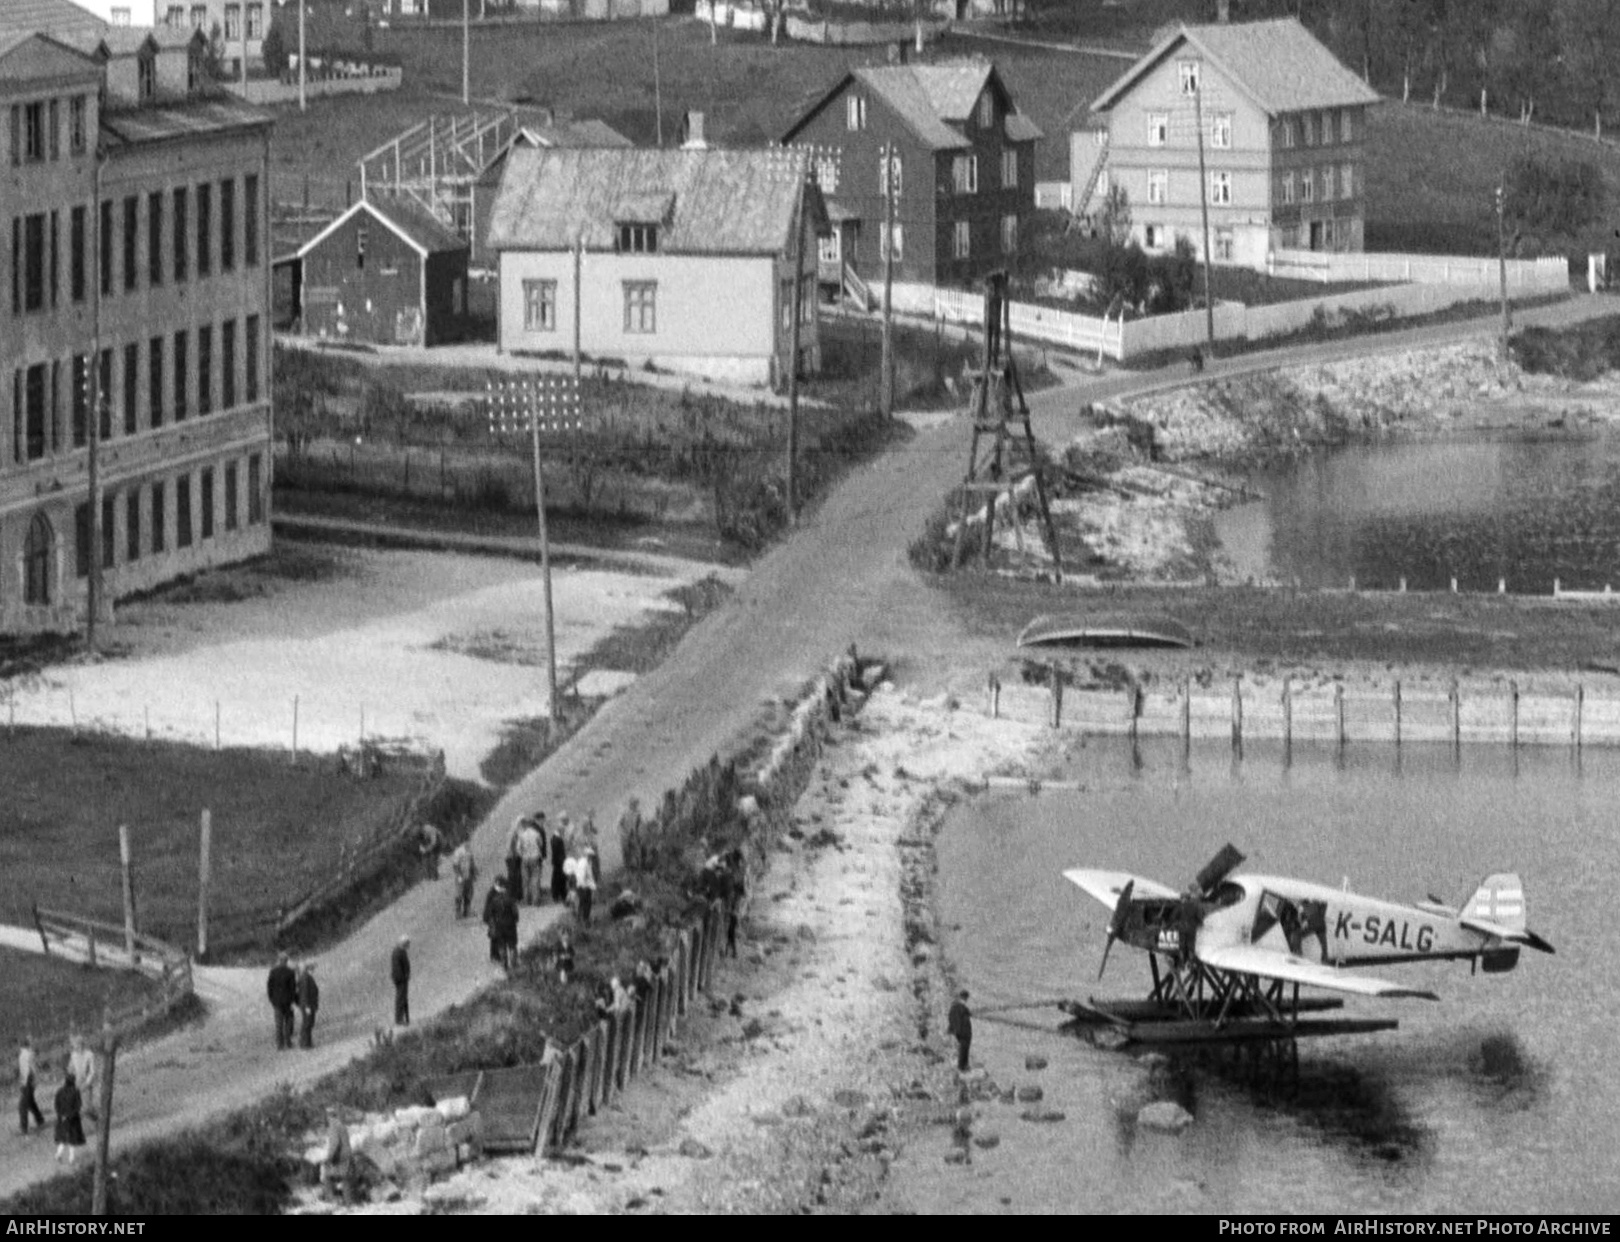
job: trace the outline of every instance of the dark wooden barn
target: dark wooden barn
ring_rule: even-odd
[[[394,199],[367,199],[357,203],[299,249],[301,332],[306,335],[339,340],[394,345],[433,345],[458,338],[467,313],[468,245],[449,228],[412,203]]]

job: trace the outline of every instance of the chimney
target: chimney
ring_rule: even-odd
[[[682,145],[682,150],[705,150],[709,145],[705,136],[704,122],[705,118],[703,111],[691,110],[686,113],[685,131],[686,135]]]
[[[1221,24],[1230,24],[1231,4],[1230,0],[1217,0],[1217,21]]]

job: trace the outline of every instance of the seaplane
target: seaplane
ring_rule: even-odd
[[[1342,1008],[1342,998],[1300,996],[1301,986],[1363,997],[1439,999],[1434,992],[1358,973],[1355,967],[1465,958],[1488,975],[1514,970],[1523,947],[1551,954],[1554,946],[1527,928],[1523,885],[1515,873],[1490,874],[1463,905],[1452,908],[1434,896],[1410,906],[1294,878],[1236,873],[1245,857],[1229,843],[1181,891],[1128,872],[1086,869],[1065,870],[1064,877],[1110,909],[1099,982],[1115,941],[1148,952],[1153,983],[1143,1001],[1063,1001],[1061,1007],[1076,1021],[1109,1033],[1108,1043],[1238,1043],[1395,1029],[1396,1021],[1383,1019],[1324,1019],[1301,1016]]]

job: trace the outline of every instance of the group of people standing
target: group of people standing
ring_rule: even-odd
[[[276,1046],[279,1051],[294,1048],[295,1010],[297,1021],[297,1046],[306,1049],[313,1048],[313,1031],[319,1004],[319,987],[315,979],[313,962],[305,961],[295,968],[288,954],[282,953],[267,977],[267,995],[274,1014]]]
[[[71,1037],[69,1054],[62,1083],[54,1095],[54,1131],[57,1161],[76,1162],[77,1153],[86,1143],[83,1121],[86,1111],[83,1095],[92,1089],[97,1079],[97,1057],[81,1035],[75,1034]],[[27,1136],[31,1120],[37,1130],[43,1130],[45,1122],[36,1098],[39,1064],[31,1038],[25,1034],[20,1041],[18,1055],[18,1105],[20,1133]]]
[[[550,827],[545,812],[539,811],[514,820],[507,841],[504,874],[496,877],[487,893],[481,914],[490,942],[490,960],[510,969],[516,964],[520,905],[542,906],[548,890],[554,904],[569,903],[577,912],[582,926],[590,923],[601,872],[594,822],[589,814],[577,830],[568,813],[561,813]],[[451,855],[456,918],[468,917],[478,870],[465,841]],[[551,868],[547,885],[546,864]]]

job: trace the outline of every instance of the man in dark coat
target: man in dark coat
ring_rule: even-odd
[[[73,1075],[70,1071],[55,1095],[54,1102],[55,1120],[56,1158],[59,1162],[65,1157],[70,1165],[75,1162],[78,1149],[84,1146],[86,1141],[82,1123],[82,1100]]]
[[[552,867],[550,889],[554,903],[561,904],[567,899],[567,877],[563,867],[567,859],[567,841],[563,830],[568,818],[564,814],[553,829],[550,837],[549,856]]]
[[[267,994],[275,1015],[276,1047],[280,1050],[290,1049],[293,1044],[294,1019],[293,1010],[298,998],[296,974],[290,964],[288,955],[284,953],[269,973],[267,983]]]
[[[967,1004],[969,994],[967,990],[962,990],[950,1007],[947,1024],[947,1031],[956,1039],[958,1046],[958,1072],[967,1072],[969,1065],[969,1055],[972,1038],[972,1027],[971,1014]]]
[[[304,962],[297,976],[297,1000],[301,1013],[301,1022],[299,1035],[299,1047],[306,1049],[313,1048],[313,1029],[319,1004],[319,987],[313,975],[313,963]]]
[[[498,959],[509,972],[517,965],[519,907],[516,898],[509,892],[503,890],[493,912],[491,935],[496,943]]]
[[[408,994],[411,971],[409,948],[410,940],[408,936],[401,936],[392,952],[390,966],[390,975],[395,991],[394,1026],[406,1026],[410,1025]]]

